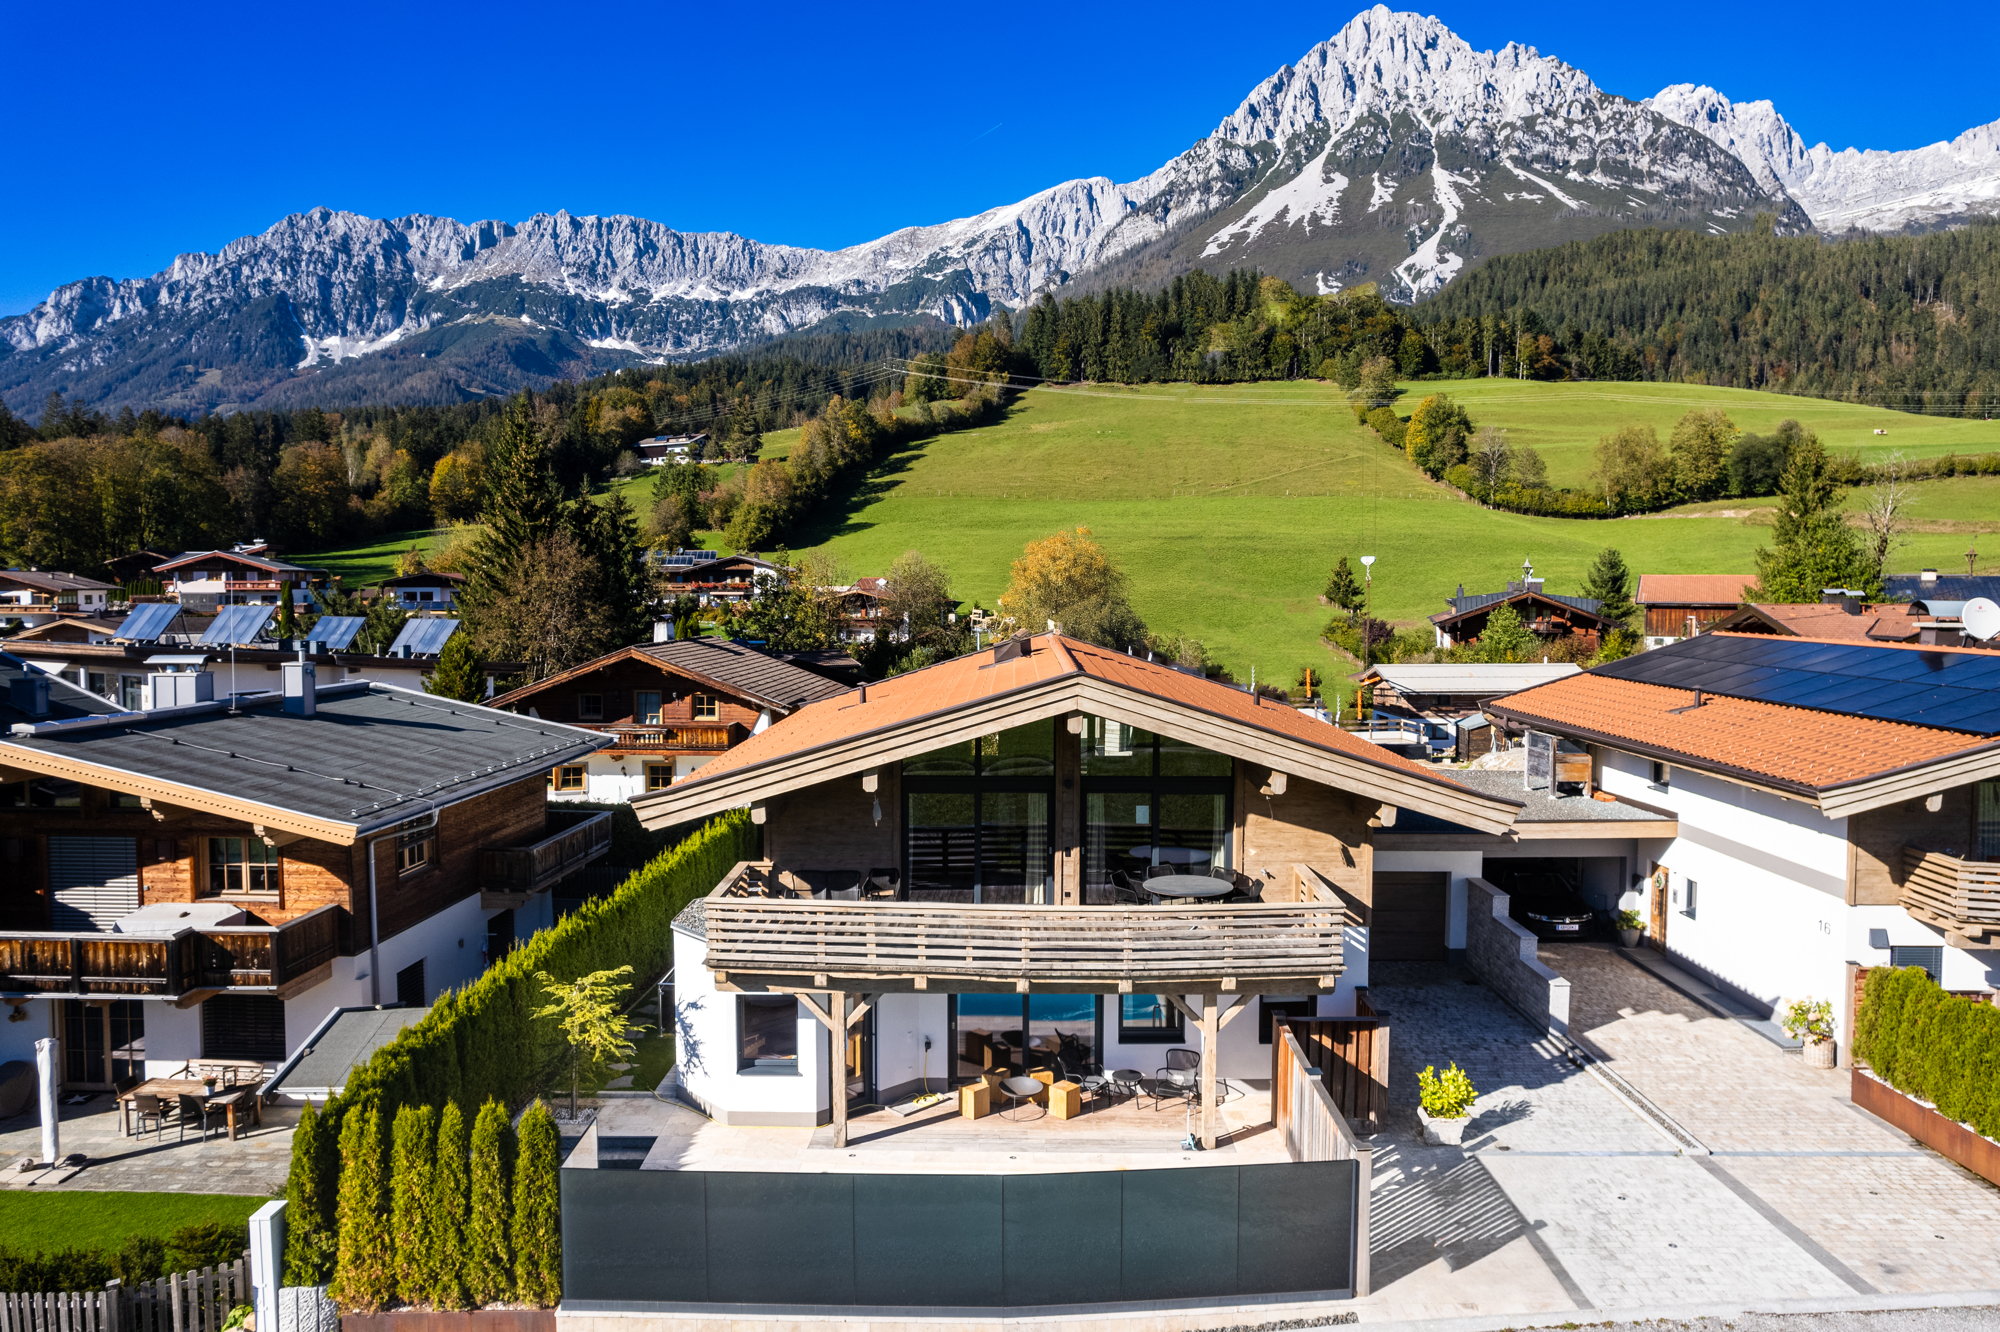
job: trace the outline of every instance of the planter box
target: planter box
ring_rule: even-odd
[[[1982,1136],[1868,1074],[1853,1069],[1851,1079],[1851,1100],[1857,1105],[1908,1133],[1911,1137],[1995,1184],[2000,1186],[2000,1143]]]
[[[344,1314],[341,1319],[341,1332],[555,1332],[556,1319],[554,1310],[502,1309],[468,1311],[433,1311],[411,1310],[370,1314]]]
[[[1433,1117],[1419,1107],[1418,1114],[1425,1142],[1432,1145],[1462,1145],[1464,1131],[1470,1120],[1469,1116],[1450,1119]]]

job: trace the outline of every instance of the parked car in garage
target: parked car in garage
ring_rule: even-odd
[[[1542,940],[1586,939],[1595,933],[1596,912],[1583,898],[1574,886],[1557,874],[1545,872],[1532,872],[1512,878],[1500,885],[1510,896],[1509,914],[1511,918]]]

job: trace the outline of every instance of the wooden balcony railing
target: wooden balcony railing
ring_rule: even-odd
[[[1901,896],[1902,905],[1914,917],[1965,938],[1972,946],[1985,946],[1989,941],[2000,940],[2000,863],[1976,861],[1906,845],[1904,852],[1905,875]]]
[[[326,906],[281,925],[218,927],[178,930],[165,934],[14,932],[0,934],[0,989],[7,993],[71,997],[138,997],[181,998],[202,991],[276,992],[283,998],[311,985],[339,952],[340,907]]]
[[[1351,918],[1340,903],[1245,902],[1218,904],[1089,907],[810,900],[762,867],[740,866],[705,900],[706,962],[720,985],[781,983],[816,989],[883,990],[1050,990],[1060,992],[1219,993],[1296,992],[1334,988],[1342,968],[1343,933]]]
[[[482,905],[487,909],[506,909],[525,905],[529,897],[550,888],[571,873],[606,854],[611,846],[611,813],[604,812],[552,810],[548,812],[544,835],[531,843],[481,850]]]
[[[742,739],[748,732],[739,722],[697,724],[610,725],[593,728],[613,735],[616,742],[610,747],[612,751],[685,752],[725,750]]]

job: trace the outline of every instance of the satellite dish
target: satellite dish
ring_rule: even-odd
[[[1991,599],[1980,597],[1967,601],[1962,608],[1961,621],[1966,632],[1981,640],[1989,640],[2000,634],[2000,605]]]

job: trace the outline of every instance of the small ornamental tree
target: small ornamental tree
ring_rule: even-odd
[[[1325,596],[1328,603],[1336,608],[1350,611],[1361,607],[1363,599],[1363,589],[1354,574],[1347,557],[1342,555],[1334,567],[1325,590]]]
[[[349,1109],[342,1117],[339,1142],[341,1169],[337,1215],[339,1224],[336,1266],[329,1293],[337,1303],[362,1312],[375,1312],[392,1303],[395,1296],[393,1236],[386,1211],[386,1189],[380,1111],[374,1105]]]
[[[439,656],[437,667],[423,682],[425,691],[430,694],[466,702],[477,702],[484,694],[484,681],[478,657],[468,633],[456,632],[451,635]]]
[[[436,1113],[432,1106],[405,1105],[398,1110],[394,1121],[391,1181],[393,1234],[396,1254],[395,1269],[397,1292],[405,1304],[429,1304],[432,1275],[427,1267],[431,1251],[431,1198],[435,1176]]]
[[[291,1286],[325,1285],[333,1270],[336,1253],[336,1198],[339,1174],[336,1137],[337,1122],[333,1118],[316,1114],[308,1101],[295,1130],[293,1154],[286,1189],[286,1246],[284,1284]]]
[[[429,1223],[430,1255],[427,1265],[430,1288],[429,1304],[440,1309],[466,1308],[466,1237],[470,1188],[467,1131],[463,1114],[456,1101],[447,1102],[439,1117]]]
[[[631,974],[633,967],[627,966],[594,972],[565,983],[556,981],[545,972],[536,972],[536,980],[550,1002],[532,1015],[536,1018],[555,1018],[570,1048],[570,1119],[576,1118],[579,1081],[586,1065],[594,1071],[611,1059],[629,1057],[636,1049],[627,1037],[636,1028],[621,1012],[620,1003],[631,985],[617,982],[617,978]]]
[[[476,1117],[471,1140],[469,1216],[466,1223],[464,1282],[468,1298],[475,1307],[506,1302],[514,1294],[514,1251],[510,1242],[511,1184],[513,1172],[514,1132],[501,1102],[488,1098]]]
[[[521,1119],[512,1223],[515,1257],[514,1274],[517,1300],[536,1307],[553,1307],[561,1299],[561,1250],[559,1206],[559,1134],[553,1117],[543,1103],[537,1101]]]

